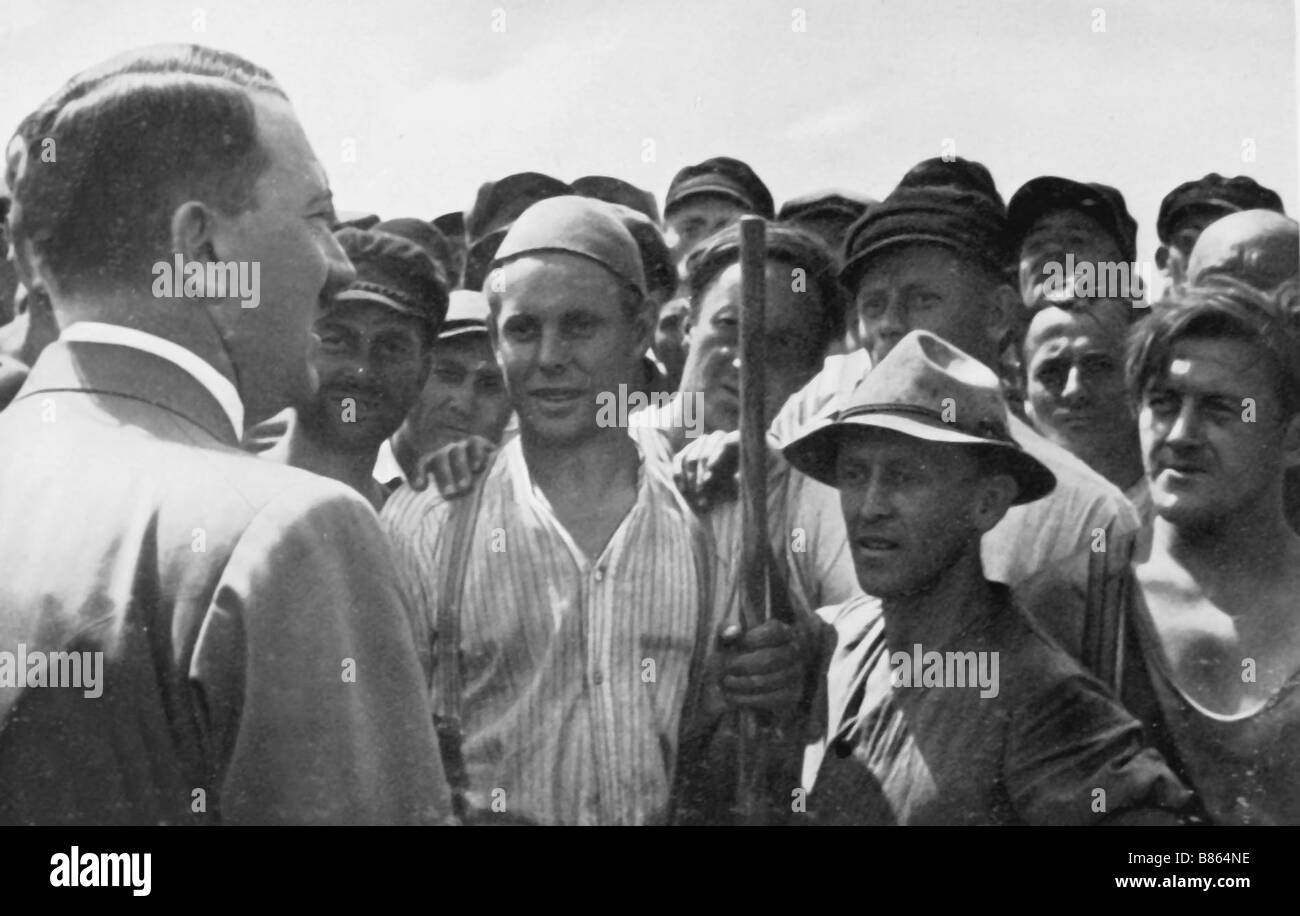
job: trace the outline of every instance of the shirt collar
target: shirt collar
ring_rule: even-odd
[[[205,360],[186,348],[156,335],[137,329],[96,321],[78,321],[67,327],[60,334],[60,341],[85,342],[118,345],[147,352],[173,363],[192,376],[213,396],[230,420],[237,437],[242,437],[244,430],[244,406],[235,385]]]
[[[377,458],[372,473],[373,478],[380,484],[386,486],[392,481],[400,480],[404,483],[408,482],[405,473],[396,458],[390,438],[383,441],[379,448]]]

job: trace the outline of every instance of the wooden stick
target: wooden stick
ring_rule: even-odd
[[[747,630],[761,624],[767,617],[769,594],[767,487],[767,420],[765,408],[765,343],[766,267],[765,222],[761,217],[747,216],[740,219],[740,253],[742,304],[739,318],[740,458],[740,494],[741,541],[739,597],[742,626]],[[764,812],[760,784],[764,774],[765,741],[754,712],[742,712],[738,722],[736,815],[741,824],[761,823]]]
[[[747,216],[740,219],[740,252],[742,303],[739,325],[740,329],[740,507],[741,529],[740,584],[742,622],[746,629],[759,625],[766,617],[768,586],[767,426],[764,371],[766,366],[765,327],[766,286],[765,221],[758,216]]]

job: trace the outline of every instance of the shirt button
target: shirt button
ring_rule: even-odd
[[[599,582],[603,581],[604,575],[604,567],[598,567],[595,572],[594,578]]]
[[[604,679],[602,671],[596,671],[593,675],[592,680],[594,684],[598,686],[602,684]]]

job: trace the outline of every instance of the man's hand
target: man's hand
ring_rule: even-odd
[[[744,632],[739,625],[728,626],[721,634],[722,656],[720,683],[724,699],[731,706],[783,714],[793,712],[803,698],[809,670],[815,661],[815,646],[798,624],[791,625],[772,619]]]
[[[444,499],[453,499],[464,495],[472,490],[476,477],[484,471],[488,460],[496,449],[495,444],[483,437],[471,436],[466,439],[448,445],[434,452],[420,457],[410,482],[412,487],[417,491],[425,489],[431,479]]]
[[[674,480],[688,503],[698,513],[708,512],[714,505],[735,500],[738,492],[739,446],[739,431],[726,432],[716,431],[704,435],[687,444],[675,457]]]

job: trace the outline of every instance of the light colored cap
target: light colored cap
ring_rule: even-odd
[[[610,205],[598,200],[576,196],[561,196],[540,201],[527,209],[510,228],[497,251],[491,266],[497,267],[523,255],[550,252],[568,253],[595,261],[624,283],[645,296],[646,282],[638,245]]]

